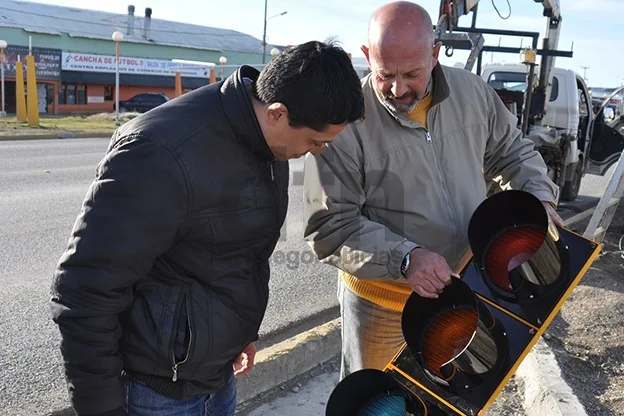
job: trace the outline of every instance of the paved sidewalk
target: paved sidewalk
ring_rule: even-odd
[[[337,356],[324,364],[316,367],[300,376],[245,404],[245,407],[237,412],[237,416],[291,416],[321,416],[325,414],[325,406],[333,389],[338,382],[339,374],[339,362]]]
[[[270,394],[258,399],[251,403],[244,409],[238,412],[236,416],[323,416],[325,412],[325,407],[332,391],[338,382],[339,374],[339,368],[338,359],[336,358],[321,366],[316,368],[294,380],[276,389]],[[517,387],[515,377],[510,382],[488,412],[488,416],[525,416],[522,406],[523,399],[522,390]]]
[[[305,382],[295,386],[289,391],[284,391],[284,395],[273,399],[261,405],[245,415],[249,416],[276,416],[280,415],[313,416],[320,416],[325,414],[325,406],[331,392],[338,380],[339,372],[325,372]]]

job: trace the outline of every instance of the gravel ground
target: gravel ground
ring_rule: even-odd
[[[624,205],[621,204],[608,230],[601,255],[577,287],[549,328],[545,337],[547,343],[553,350],[561,368],[565,380],[572,389],[586,409],[589,416],[607,416],[624,415],[624,253],[619,246],[620,241],[624,235]],[[573,225],[572,230],[582,234],[589,220]]]
[[[524,396],[523,393],[524,389],[523,384],[523,380],[514,376],[512,377],[492,406],[488,409],[487,414],[489,416],[525,416],[523,409]]]

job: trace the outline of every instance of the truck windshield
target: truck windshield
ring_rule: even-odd
[[[504,89],[510,91],[525,92],[527,83],[526,80],[527,74],[519,72],[508,72],[498,71],[492,73],[489,77],[488,84],[498,91]],[[551,102],[556,100],[558,96],[558,76],[553,76],[550,99]]]
[[[527,75],[522,73],[508,72],[493,72],[490,76],[488,82],[493,88],[498,89],[504,89],[512,91],[519,91],[524,92],[526,89],[526,79]]]

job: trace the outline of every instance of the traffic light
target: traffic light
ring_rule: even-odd
[[[367,369],[350,374],[335,387],[326,406],[326,416],[389,416],[410,414],[414,416],[470,416],[483,415],[493,402],[543,333],[600,252],[598,244],[564,228],[555,227],[540,200],[525,191],[511,190],[495,194],[484,201],[475,211],[469,224],[468,236],[473,258],[437,299],[424,298],[413,292],[402,311],[402,331],[406,341],[383,371]]]

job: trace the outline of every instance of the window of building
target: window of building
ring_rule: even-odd
[[[83,105],[87,105],[87,89],[86,85],[66,84],[62,84],[59,88],[59,104],[76,105],[74,104]]]
[[[86,87],[85,85],[78,85],[77,88],[77,104],[83,104],[81,105],[87,104],[87,100]]]
[[[53,101],[54,95],[54,85],[52,84],[45,84],[46,90],[46,105],[52,105],[54,100]]]
[[[104,91],[104,100],[107,101],[113,101],[114,97],[113,93],[114,89],[113,86],[105,86]]]

